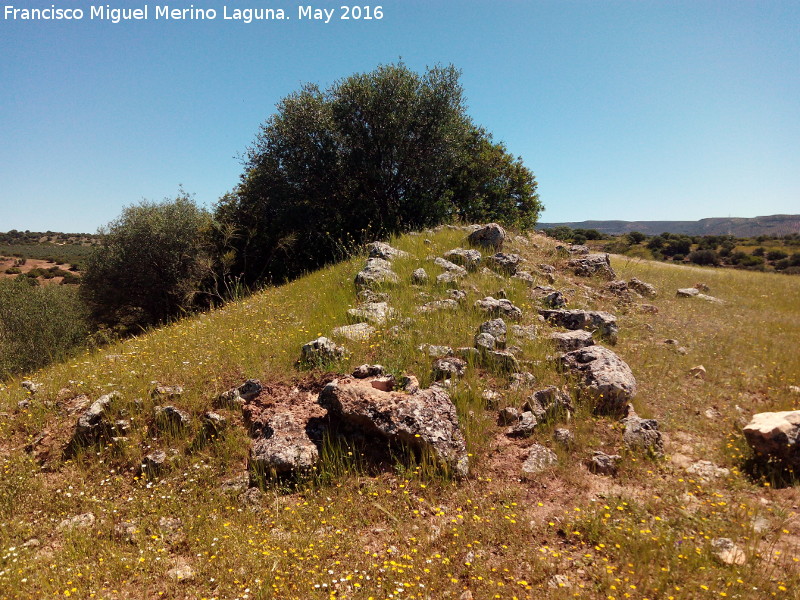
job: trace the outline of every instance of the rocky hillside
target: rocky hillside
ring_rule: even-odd
[[[798,465],[796,415],[774,412],[797,408],[800,376],[798,297],[800,282],[764,273],[690,269],[592,254],[537,234],[517,235],[492,225],[426,231],[371,245],[365,255],[212,311],[0,386],[0,517],[0,597],[33,598],[54,595],[99,598],[602,598],[793,597],[800,583],[800,520],[793,471]]]
[[[603,221],[592,220],[579,222],[545,223],[538,224],[541,229],[548,229],[560,226],[567,226],[572,228],[593,229],[607,234],[618,235],[636,231],[652,236],[666,232],[693,236],[714,235],[732,235],[740,238],[761,236],[781,236],[800,232],[800,215],[771,215],[752,218],[708,218],[695,221],[623,221],[619,220]]]

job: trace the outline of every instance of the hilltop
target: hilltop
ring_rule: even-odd
[[[471,228],[444,227],[388,240],[392,247],[366,271],[364,254],[290,282],[70,360],[0,386],[0,518],[0,597],[33,598],[55,595],[100,598],[600,598],[797,597],[800,540],[799,489],[754,468],[741,429],[754,413],[795,408],[800,372],[798,305],[800,280],[768,273],[688,268],[622,257],[585,259],[542,234],[508,235],[502,256],[467,241]],[[448,432],[459,459],[448,464],[432,431],[422,429],[393,445],[367,427],[384,413],[362,416],[346,435],[325,415],[317,394],[331,407],[332,386],[362,365],[383,365],[383,375],[363,378],[381,399],[385,387],[428,390],[448,410],[441,393],[450,397],[458,433]],[[604,360],[613,354],[630,369],[609,388],[591,394],[570,371],[581,360],[557,360],[569,344],[591,344]],[[308,453],[288,455],[294,465],[309,465],[295,478],[252,469],[263,441],[278,438]],[[562,303],[587,315],[589,334],[547,322]],[[356,277],[384,279],[383,285],[354,285]],[[676,297],[678,288],[705,289],[691,297]],[[399,431],[423,419],[418,414],[397,425]],[[639,418],[626,411],[629,396]],[[468,474],[454,464],[466,458]]]
[[[579,222],[541,223],[537,226],[542,229],[549,229],[561,226],[585,229],[594,229],[602,233],[618,235],[636,231],[652,236],[666,232],[693,236],[712,235],[732,235],[736,237],[779,236],[800,232],[800,215],[771,215],[752,218],[708,218],[695,221],[632,221],[614,220],[604,221],[592,220]]]

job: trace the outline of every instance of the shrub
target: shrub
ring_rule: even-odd
[[[197,207],[190,197],[181,192],[177,198],[159,203],[145,202],[125,208],[121,216],[107,226],[102,243],[88,259],[81,289],[96,322],[113,327],[119,325],[124,330],[158,324],[194,306],[196,296],[209,269],[204,235],[210,225],[210,217],[206,211]]]
[[[0,281],[0,378],[37,369],[64,358],[85,343],[89,332],[85,308],[74,288],[57,286],[32,286],[20,279]]]
[[[776,261],[788,258],[788,253],[780,250],[773,250],[766,253],[766,258],[771,261]]]
[[[719,263],[719,259],[715,251],[710,249],[692,251],[687,258],[693,263],[700,265],[716,265]]]

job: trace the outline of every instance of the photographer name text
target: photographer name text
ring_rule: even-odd
[[[176,8],[169,5],[151,5],[145,4],[138,8],[118,8],[109,4],[99,5],[90,5],[84,8],[63,8],[54,4],[47,8],[22,8],[12,5],[4,5],[2,14],[4,21],[102,21],[117,24],[124,22],[156,20],[161,21],[235,21],[248,24],[263,21],[280,21],[295,20],[328,23],[335,21],[365,21],[382,20],[384,17],[383,6],[367,6],[343,5],[337,8],[317,8],[312,5],[299,5],[290,9],[280,8],[246,8],[224,5],[218,8],[199,8],[192,5],[188,7]]]

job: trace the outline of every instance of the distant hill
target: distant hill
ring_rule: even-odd
[[[800,215],[771,215],[752,218],[708,218],[697,221],[625,221],[619,220],[552,223],[539,223],[537,228],[548,229],[560,226],[567,226],[572,228],[593,229],[609,234],[621,234],[636,231],[649,235],[655,235],[665,232],[690,235],[733,235],[737,237],[751,237],[761,235],[781,236],[793,233],[800,233]]]

